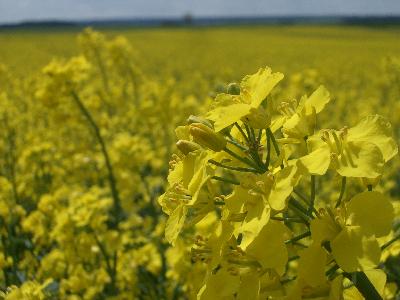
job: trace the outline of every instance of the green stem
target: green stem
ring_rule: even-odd
[[[266,135],[267,140],[266,149],[267,147],[267,152],[266,156],[265,167],[268,169],[270,163],[271,155],[271,139],[269,134],[267,132],[267,137]]]
[[[242,162],[248,165],[253,168],[258,169],[258,166],[254,164],[253,163],[253,162],[248,159],[244,157],[239,156],[239,155],[227,148],[224,148],[223,151],[224,151],[233,157]],[[262,171],[264,170],[260,170],[258,171]]]
[[[307,215],[312,215],[312,213],[314,209],[315,200],[316,190],[315,175],[311,175],[311,185],[310,200],[310,204],[307,213],[309,214]]]
[[[296,242],[305,238],[311,236],[311,232],[310,231],[306,231],[308,232],[305,232],[289,240],[285,241],[285,244],[288,244]]]
[[[75,91],[71,91],[72,98],[80,110],[92,128],[98,141],[100,145],[101,151],[105,160],[106,166],[108,173],[108,179],[112,195],[113,200],[114,212],[113,212],[115,220],[113,220],[115,226],[118,224],[122,216],[122,209],[120,201],[119,193],[116,185],[116,181],[113,170],[112,166],[106,146],[103,138],[101,135],[100,130],[90,113],[84,105],[79,96]]]
[[[389,241],[385,243],[385,244],[381,246],[381,250],[383,250],[387,248],[391,245],[396,241],[400,239],[400,233],[398,234],[393,238]]]
[[[211,179],[212,179],[228,183],[235,185],[240,185],[240,182],[236,181],[232,179],[229,179],[218,176],[212,176]]]
[[[257,140],[259,144],[260,144],[262,136],[262,133],[263,129],[259,129],[258,134]]]
[[[344,195],[346,187],[346,177],[342,177],[341,186],[340,194],[335,206],[335,208],[338,208],[340,205]]]
[[[233,137],[230,137],[230,139],[227,139],[227,142],[237,147],[241,150],[244,151],[248,151],[248,148],[245,147],[233,139]]]
[[[214,160],[209,160],[208,162],[215,165],[226,169],[235,171],[244,172],[258,173],[259,171],[255,169],[251,168],[237,167],[225,165],[221,163]]]
[[[376,289],[364,272],[356,272],[352,273],[343,273],[344,277],[345,277],[352,281],[357,289],[363,295],[365,299],[372,300],[381,300],[383,299],[377,291]]]
[[[305,196],[300,192],[299,191],[294,189],[293,191],[295,195],[299,198],[308,206],[310,206],[310,201],[308,201],[306,196]],[[320,217],[320,215],[316,208],[313,205],[313,211],[317,217]]]
[[[114,253],[113,260],[113,267],[111,264],[111,260],[109,255],[108,254],[106,249],[99,239],[93,229],[92,231],[93,235],[98,246],[104,258],[106,264],[106,268],[107,272],[110,277],[111,281],[111,288],[114,294],[117,290],[116,281],[116,262],[117,264],[116,257],[116,253]]]
[[[254,131],[251,129],[250,131],[250,127],[246,124],[244,124],[246,132],[247,132],[247,136],[248,136],[251,143],[253,143],[255,140]]]
[[[289,217],[285,218],[281,217],[271,217],[272,220],[288,222],[300,223],[304,223],[304,220],[301,218],[293,218]]]
[[[292,197],[291,197],[289,201],[289,205],[296,208],[299,211],[305,216],[303,217],[309,218],[307,219],[312,219],[313,217],[307,214],[307,209],[302,206],[297,200]]]
[[[235,121],[234,125],[239,131],[244,138],[247,143],[250,144],[250,141],[248,137],[243,130],[240,125],[236,122]]]
[[[339,268],[339,266],[335,263],[334,265],[325,272],[325,274],[331,281],[332,277]]]
[[[350,280],[358,290],[364,297],[365,299],[372,300],[383,300],[382,298],[364,272],[355,272],[351,273],[343,272],[343,276]],[[339,268],[339,267],[336,262],[325,274],[330,279],[332,279],[334,274]]]
[[[270,137],[272,141],[275,151],[278,157],[280,154],[280,152],[279,147],[275,138],[270,128],[268,128],[267,131],[267,133]]]

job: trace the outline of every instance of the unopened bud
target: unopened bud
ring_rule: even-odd
[[[224,149],[226,145],[227,141],[225,139],[221,134],[217,133],[209,127],[201,123],[192,123],[189,128],[190,133],[193,137],[194,141],[204,147],[212,150],[218,152]]]
[[[178,140],[178,142],[176,144],[177,148],[185,155],[189,154],[191,152],[201,149],[199,145],[196,143],[186,140]]]
[[[201,117],[193,115],[190,115],[187,121],[188,124],[199,123],[206,125],[208,127],[213,128],[213,126],[211,122]]]
[[[240,85],[237,83],[230,83],[227,87],[227,93],[233,95],[240,95]]]
[[[269,127],[271,123],[271,118],[270,116],[264,108],[260,106],[261,107],[255,108],[251,108],[250,113],[241,119],[245,122],[249,124],[252,128],[257,129],[264,129]]]

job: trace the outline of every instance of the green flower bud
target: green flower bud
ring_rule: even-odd
[[[209,127],[201,123],[192,123],[189,128],[190,133],[193,137],[194,141],[204,147],[212,150],[218,152],[224,149],[226,145],[227,141],[225,139],[221,134],[217,133]]]
[[[201,148],[197,143],[186,140],[178,140],[178,142],[176,144],[177,148],[185,155],[189,154],[191,152],[201,149]]]
[[[188,124],[199,123],[203,124],[210,128],[213,128],[213,126],[211,122],[201,117],[193,115],[190,115],[187,121]]]
[[[240,95],[240,85],[237,83],[230,83],[227,87],[227,93],[233,95]]]

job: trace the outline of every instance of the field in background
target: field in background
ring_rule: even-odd
[[[294,72],[309,68],[315,68],[321,71],[329,66],[333,75],[338,75],[342,72],[363,72],[366,66],[372,66],[377,71],[383,57],[400,53],[400,28],[396,27],[383,28],[371,27],[337,26],[255,26],[257,27],[197,28],[123,29],[106,29],[101,31],[109,36],[121,34],[128,38],[134,48],[142,59],[141,66],[156,76],[166,71],[184,74],[189,70],[227,79],[234,79],[239,75],[246,74],[263,65],[268,65],[275,69],[285,72]],[[78,31],[66,31],[58,30],[8,30],[0,31],[0,62],[6,62],[12,71],[21,74],[38,69],[46,64],[53,57],[68,57],[78,53],[76,38]],[[336,64],[331,65],[333,57]]]

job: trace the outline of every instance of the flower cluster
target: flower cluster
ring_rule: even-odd
[[[208,112],[201,117],[191,116],[187,125],[176,128],[178,153],[171,159],[167,190],[158,200],[168,217],[164,236],[175,247],[189,251],[193,266],[188,268],[198,273],[197,277],[187,281],[187,289],[198,299],[340,299],[382,299],[386,284],[386,273],[379,267],[382,261],[382,250],[399,238],[399,233],[393,235],[392,228],[395,212],[389,196],[373,189],[379,182],[387,163],[397,155],[398,147],[393,137],[390,123],[383,116],[373,115],[365,117],[356,125],[339,129],[320,129],[317,117],[331,101],[331,96],[324,86],[320,86],[309,95],[288,101],[271,101],[272,90],[283,78],[282,73],[274,73],[268,68],[262,68],[255,74],[244,77],[240,84],[229,84],[226,92],[217,95]],[[341,182],[336,200],[326,196],[322,186],[324,178]],[[390,233],[392,238],[388,243]],[[386,238],[386,244],[381,241]]]

